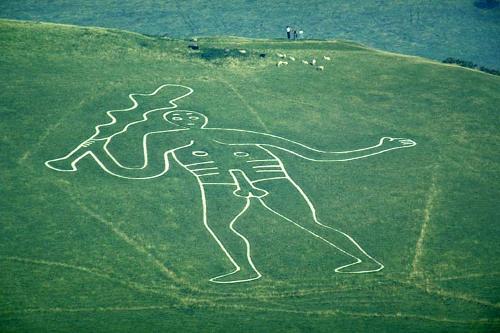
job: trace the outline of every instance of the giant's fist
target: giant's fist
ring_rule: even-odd
[[[380,139],[380,143],[379,144],[384,147],[393,148],[405,148],[412,147],[416,145],[416,142],[410,139],[404,138],[400,138],[384,137]]]

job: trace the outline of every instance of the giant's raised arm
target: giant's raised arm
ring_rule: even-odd
[[[271,147],[279,149],[308,160],[322,162],[341,162],[359,159],[379,154],[397,149],[411,147],[417,145],[412,139],[385,137],[381,138],[377,143],[372,146],[358,149],[343,151],[331,152],[319,150],[298,142],[270,134],[251,131],[232,129],[219,129],[218,142],[231,145],[245,145],[252,144]]]
[[[192,145],[193,141],[177,140],[169,140],[171,137],[162,133],[164,137],[157,137],[153,144],[146,134],[144,137],[143,144],[144,161],[142,167],[128,167],[124,166],[111,154],[107,148],[108,140],[88,140],[80,145],[64,157],[47,161],[45,165],[54,170],[66,172],[77,171],[79,161],[86,157],[92,157],[101,168],[106,172],[117,177],[131,179],[149,179],[158,177],[166,173],[169,169],[169,163],[167,155],[173,151]]]

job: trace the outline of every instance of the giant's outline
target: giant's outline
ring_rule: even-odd
[[[178,107],[175,102],[193,93],[193,89],[184,85],[172,84],[163,84],[150,94],[134,93],[127,95],[133,104],[130,108],[106,111],[106,113],[112,120],[107,123],[95,126],[95,133],[63,157],[46,161],[45,165],[53,170],[65,172],[72,172],[77,170],[77,162],[89,154],[104,171],[114,176],[127,179],[150,179],[157,178],[165,174],[169,169],[169,161],[167,157],[170,153],[176,162],[197,178],[198,185],[202,196],[203,220],[204,225],[235,268],[232,272],[214,277],[210,281],[216,283],[238,283],[256,280],[263,277],[252,262],[249,240],[232,227],[248,208],[252,197],[247,197],[244,208],[236,215],[229,225],[231,231],[243,240],[247,247],[247,259],[257,275],[253,278],[233,281],[215,281],[218,279],[233,274],[241,269],[208,224],[207,215],[207,209],[204,185],[236,185],[232,183],[203,183],[200,177],[212,174],[197,175],[192,171],[209,170],[215,168],[189,169],[188,166],[214,163],[213,161],[203,162],[186,165],[180,162],[175,155],[175,151],[192,145],[194,141],[164,153],[165,169],[157,175],[146,177],[130,177],[117,174],[110,171],[106,167],[92,151],[88,151],[77,158],[71,163],[71,170],[58,169],[50,165],[50,163],[66,159],[79,149],[88,147],[98,140],[106,140],[103,147],[108,156],[122,169],[145,169],[148,165],[148,151],[146,142],[149,135],[167,132],[184,131],[189,129],[178,129],[149,132],[143,135],[144,164],[140,167],[126,167],[116,160],[107,147],[113,137],[126,132],[130,126],[147,120],[150,113],[158,111],[166,111],[164,117]],[[132,111],[137,108],[138,104],[134,97],[135,95],[146,96],[156,95],[162,89],[169,86],[176,86],[188,89],[187,93],[168,102],[173,106],[150,110],[144,113],[142,119],[128,124],[121,130],[103,139],[96,139],[100,131],[100,127],[112,125],[117,122],[113,112],[123,112]],[[275,159],[270,161],[277,161],[281,170],[285,176],[249,181],[252,185],[260,181],[276,179],[287,179],[295,187],[306,202],[310,209],[315,223],[344,235],[364,254],[381,266],[377,269],[369,271],[347,272],[341,272],[342,269],[362,262],[361,259],[345,251],[334,244],[271,208],[259,197],[255,197],[268,211],[302,229],[348,256],[356,260],[355,262],[335,268],[335,272],[357,274],[379,271],[383,269],[384,265],[366,253],[358,243],[349,235],[339,230],[323,224],[318,220],[315,207],[300,186],[291,178],[281,160],[273,153],[259,144],[252,144],[266,151],[270,155]],[[370,147],[347,151],[333,152],[339,154],[357,152],[368,150],[381,146],[384,140],[400,140],[406,146],[393,147],[370,154],[358,157],[334,160],[338,161],[347,161],[365,158],[391,150],[416,146],[414,140],[386,137],[382,137],[378,144]],[[258,134],[281,139],[320,153],[333,153],[316,149],[292,140],[266,133],[262,133],[248,130],[220,128],[206,128],[207,129],[238,131]],[[331,162],[331,160],[317,160],[303,156],[296,152],[277,146],[271,146],[310,161],[321,162]],[[214,140],[220,144],[235,145],[251,145],[248,143],[232,144]],[[189,110],[176,110],[177,112],[185,111]],[[200,128],[205,129],[205,124]],[[237,180],[235,184],[239,186]]]

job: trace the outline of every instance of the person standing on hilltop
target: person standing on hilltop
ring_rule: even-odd
[[[291,38],[291,27],[289,26],[286,27],[287,37],[289,41]]]
[[[297,31],[295,28],[293,31],[293,39],[296,40],[298,36]]]

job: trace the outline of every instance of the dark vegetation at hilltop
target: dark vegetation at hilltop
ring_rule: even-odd
[[[230,49],[226,48],[227,49],[213,48],[205,48],[207,49],[203,49],[203,51],[199,53],[199,56],[203,59],[210,61],[215,61],[227,58],[236,58],[245,59],[249,57],[249,53],[242,53],[238,50],[234,49]]]
[[[224,64],[225,60],[254,60],[258,59],[262,60],[266,59],[267,55],[266,53],[258,52],[254,50],[253,51],[245,49],[225,48],[210,47],[204,48],[197,48],[192,50],[195,52],[191,52],[191,56],[198,57],[207,61],[209,61],[216,65],[220,65]],[[191,45],[188,47],[192,49]]]
[[[479,0],[474,2],[474,6],[481,9],[492,9],[497,7],[500,5],[499,1],[495,0]]]
[[[480,66],[470,61],[468,61],[451,57],[449,57],[442,61],[443,63],[452,64],[456,64],[460,66],[473,69],[477,69],[483,72],[484,72],[495,75],[500,75],[500,71],[492,69],[482,66]]]

